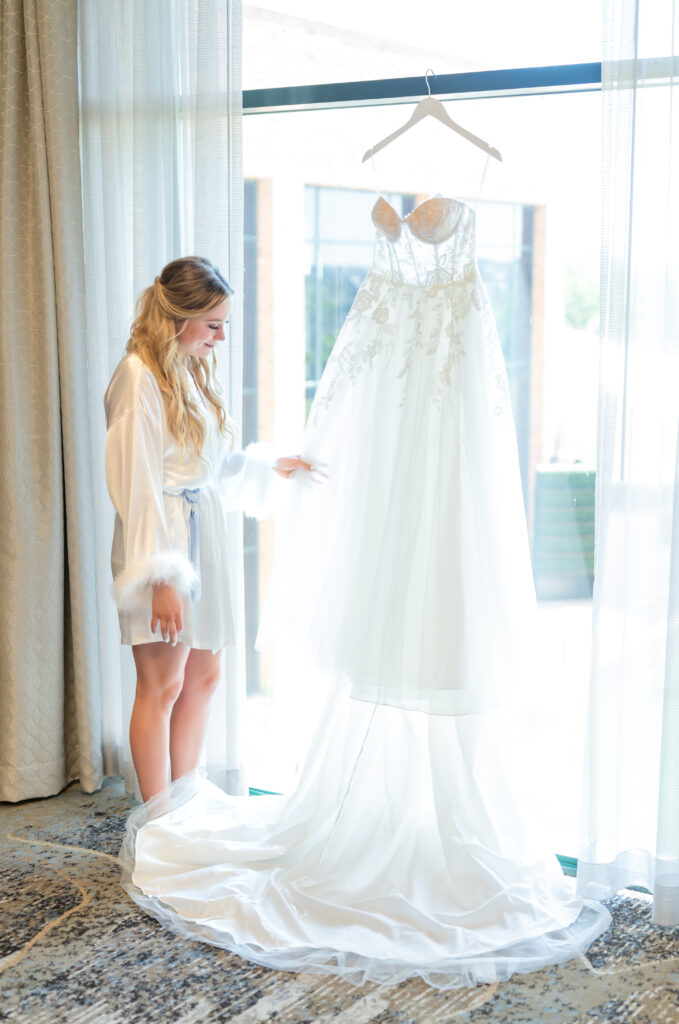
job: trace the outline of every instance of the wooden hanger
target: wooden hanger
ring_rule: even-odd
[[[502,161],[502,157],[498,150],[463,128],[451,119],[442,103],[431,95],[431,88],[429,82],[429,75],[435,76],[431,69],[427,69],[425,79],[429,95],[418,103],[408,121],[400,128],[379,142],[365,153],[362,159],[362,163],[370,158],[425,117],[430,116],[434,117],[447,127],[453,130],[497,160]]]

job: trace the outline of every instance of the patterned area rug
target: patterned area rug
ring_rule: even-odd
[[[614,926],[581,958],[500,984],[447,992],[436,992],[417,980],[386,989],[371,985],[361,989],[322,975],[280,973],[256,966],[226,952],[176,937],[142,914],[118,886],[117,851],[132,802],[124,795],[121,780],[108,780],[101,792],[87,796],[74,784],[56,798],[0,807],[0,875],[0,1020],[20,1024],[142,1024],[211,1024],[218,1021],[239,1024],[326,1022],[336,1024],[550,1024],[560,1022],[575,1024],[679,1024],[679,929],[662,929],[651,924],[649,898],[628,892],[609,902]]]

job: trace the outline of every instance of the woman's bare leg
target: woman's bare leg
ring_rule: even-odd
[[[205,650],[191,649],[184,671],[184,683],[180,694],[173,706],[170,722],[170,749],[171,779],[175,779],[197,767],[206,728],[210,699],[220,679],[220,652],[215,653]]]
[[[133,760],[143,800],[147,800],[167,787],[167,763],[172,709],[182,689],[186,664],[189,656],[189,648],[179,642],[175,648],[162,642],[133,645],[132,650],[137,672],[136,695],[131,717],[129,734]]]

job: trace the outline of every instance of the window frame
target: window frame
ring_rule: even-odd
[[[564,92],[601,91],[602,62],[568,64],[435,75],[430,75],[428,82],[432,95],[450,99],[469,99],[493,96],[541,95]],[[243,115],[363,105],[379,105],[415,102],[425,94],[425,76],[315,84],[243,90]]]
[[[378,106],[416,102],[424,96],[426,82],[432,95],[446,100],[485,98],[497,98],[602,91],[602,62],[579,63],[436,75],[429,75],[428,84],[423,76],[242,90],[243,116],[250,115],[364,106]],[[556,854],[564,874],[574,876],[577,872],[577,858]],[[251,794],[268,793],[268,790],[250,789]]]

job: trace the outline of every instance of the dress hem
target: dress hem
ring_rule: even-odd
[[[194,643],[188,644],[180,638],[178,638],[178,643],[182,643],[192,650],[208,650],[214,653],[234,646],[233,641],[223,643],[219,646],[202,646]],[[125,639],[121,638],[121,646],[134,646],[151,643],[165,643],[162,637],[152,637]]]

